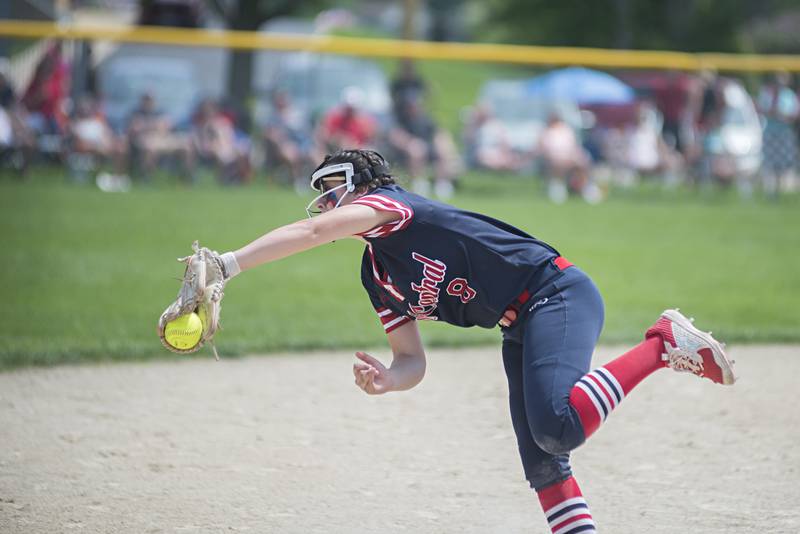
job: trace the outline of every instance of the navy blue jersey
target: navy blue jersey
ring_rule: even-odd
[[[553,247],[508,224],[480,214],[469,212],[410,193],[395,185],[380,187],[352,202],[399,214],[401,219],[360,234],[368,243],[362,259],[362,281],[387,333],[411,320],[437,320],[464,327],[477,326],[490,328],[496,325],[508,306],[526,289],[535,290],[553,276],[554,270],[545,268],[559,255]]]

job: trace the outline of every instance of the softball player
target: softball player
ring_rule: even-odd
[[[724,384],[734,383],[733,365],[718,342],[697,328],[676,310],[666,310],[645,335],[644,341],[608,364],[590,371],[591,357],[604,321],[603,301],[593,281],[551,246],[512,226],[486,216],[465,211],[412,194],[395,185],[386,162],[378,153],[366,150],[347,150],[328,155],[312,176],[311,187],[320,192],[307,209],[320,215],[278,228],[238,250],[220,255],[227,276],[345,237],[357,237],[366,243],[361,266],[361,280],[386,334],[394,357],[389,367],[367,353],[357,352],[353,372],[357,386],[370,395],[410,389],[422,380],[427,364],[416,321],[433,320],[464,327],[501,328],[503,361],[508,382],[511,417],[526,478],[536,491],[553,534],[595,533],[593,518],[570,468],[569,453],[591,436],[625,397],[646,376],[667,366]]]

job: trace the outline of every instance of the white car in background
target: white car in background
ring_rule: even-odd
[[[751,177],[757,173],[761,165],[762,159],[762,125],[752,99],[746,91],[738,82],[731,80],[723,80],[721,93],[724,106],[718,133],[719,138],[714,155],[717,159],[717,164],[711,166],[721,172],[730,171],[731,176],[719,176],[723,178],[731,178],[735,176],[742,178]]]
[[[583,121],[579,107],[572,102],[561,100],[545,100],[528,95],[526,89],[527,80],[490,80],[482,86],[477,101],[479,106],[485,106],[498,126],[495,131],[503,131],[510,145],[519,152],[531,152],[537,144],[540,135],[551,115],[555,114],[576,130],[580,131]],[[482,142],[490,143],[494,140],[486,138]]]
[[[271,113],[271,94],[275,91],[283,91],[288,95],[292,106],[311,124],[316,124],[328,110],[341,103],[345,89],[356,86],[360,91],[360,109],[373,115],[383,124],[388,120],[391,112],[391,100],[388,77],[381,67],[373,61],[350,57],[298,52],[283,55],[275,66],[271,83],[257,88],[256,121],[261,124]]]
[[[99,79],[101,91],[104,97],[105,112],[110,125],[117,131],[123,131],[127,126],[127,121],[145,93],[151,94],[154,98],[158,109],[162,111],[177,125],[187,123],[201,95],[197,75],[193,64],[183,58],[165,57],[158,58],[146,56],[126,56],[113,58],[104,64],[100,71]]]

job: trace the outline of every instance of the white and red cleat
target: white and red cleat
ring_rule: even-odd
[[[691,320],[687,318],[676,309],[671,309],[663,312],[655,324],[647,330],[645,337],[659,336],[663,339],[665,352],[661,354],[666,366],[680,372],[690,372],[698,376],[707,378],[719,384],[732,385],[736,379],[733,369],[734,361],[728,358],[724,351],[724,345],[718,342],[711,336],[711,332],[706,333],[699,330],[693,325]]]

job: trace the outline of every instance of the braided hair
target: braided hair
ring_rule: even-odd
[[[351,163],[356,174],[369,168],[374,169],[383,168],[387,171],[374,177],[369,182],[359,185],[357,189],[359,193],[371,190],[384,185],[396,184],[396,179],[389,173],[389,165],[385,158],[376,151],[363,149],[355,149],[345,150],[343,149],[327,155],[316,170],[320,169],[327,166],[342,163]]]

